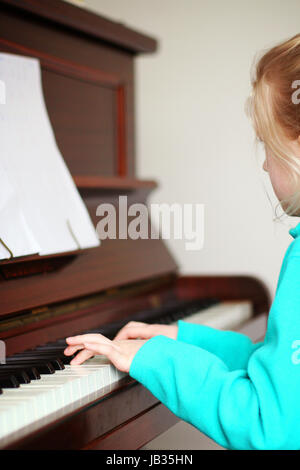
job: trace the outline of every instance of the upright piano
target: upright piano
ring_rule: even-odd
[[[99,247],[60,255],[14,258],[0,262],[0,339],[6,343],[7,360],[0,367],[0,449],[138,449],[176,423],[178,419],[146,389],[127,375],[118,371],[100,355],[82,365],[72,368],[63,354],[66,336],[92,331],[100,332],[112,339],[119,329],[132,319],[155,323],[172,323],[181,318],[214,326],[242,331],[257,341],[264,336],[267,312],[270,304],[269,292],[261,281],[253,277],[236,275],[215,275],[181,276],[176,264],[162,239],[105,239]],[[98,221],[95,210],[100,203],[113,203],[116,207],[120,195],[128,196],[128,203],[146,203],[149,194],[156,186],[156,182],[137,179],[135,171],[134,110],[134,61],[137,55],[155,52],[157,40],[125,26],[59,0],[0,0],[0,51],[39,58],[41,64],[43,88],[47,107],[58,145],[95,225]]]

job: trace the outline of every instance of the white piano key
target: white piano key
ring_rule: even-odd
[[[250,301],[244,300],[246,301],[225,301],[205,309],[183,318],[184,321],[191,323],[207,325],[208,326],[219,329],[234,329],[251,318],[253,314],[253,307]]]
[[[25,399],[18,397],[9,395],[5,399],[2,394],[1,405],[9,408],[11,412],[11,420],[9,426],[9,432],[13,432],[21,426],[27,425],[36,418],[36,407],[34,402],[27,397]],[[0,427],[0,434],[2,429],[2,424]],[[0,420],[1,418],[1,412],[0,414]]]
[[[1,397],[1,403],[6,403],[14,401],[18,404],[25,403],[26,405],[26,410],[28,411],[26,419],[26,424],[31,421],[37,418],[41,409],[42,411],[44,407],[44,398],[42,392],[36,393],[32,393],[32,390],[28,389],[22,389],[21,387],[17,389],[5,389]]]
[[[7,402],[4,404],[0,404],[0,424],[1,422],[0,431],[0,438],[12,432],[17,429],[18,425],[17,419],[20,413],[22,417],[22,411],[23,407],[18,405],[14,402]]]

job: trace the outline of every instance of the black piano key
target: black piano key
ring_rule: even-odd
[[[15,371],[13,375],[16,377],[20,384],[27,384],[31,382],[31,380],[27,373],[24,371]]]
[[[19,354],[12,357],[20,357],[25,358],[30,357],[32,360],[32,358],[36,358],[38,360],[57,360],[61,361],[62,364],[69,364],[72,359],[75,355],[69,356],[65,356],[63,350],[56,351],[58,350],[45,351],[35,350],[31,350],[29,351],[25,351],[22,353],[17,353]]]
[[[59,347],[59,348],[51,346],[44,350],[42,346],[35,349],[32,349],[18,353],[10,357],[21,357],[25,358],[29,356],[34,357],[38,360],[43,360],[45,359],[50,360],[54,358],[60,360],[63,365],[69,365],[72,360],[75,356],[75,353],[70,356],[65,356],[64,351],[67,346],[67,344],[63,347]]]
[[[64,349],[68,346],[66,342],[66,338],[64,338],[57,340],[57,341],[45,343],[37,346],[33,349],[38,350],[56,349],[60,350],[61,348],[62,350]]]
[[[43,364],[43,363],[51,365],[54,370],[62,370],[64,369],[64,365],[60,359],[56,358],[50,358],[46,357],[42,358],[43,357],[39,358],[38,357],[33,355],[33,356],[27,355],[29,356],[11,356],[6,358],[6,363],[9,364],[20,364],[27,363],[28,365],[32,364],[32,365],[37,367],[38,369],[37,365]]]
[[[20,384],[27,384],[31,382],[31,380],[27,373],[25,371],[21,371],[19,372],[15,371],[14,374],[18,380]]]
[[[8,361],[9,359],[8,357],[6,360],[11,366],[18,365],[22,364],[25,367],[32,367],[36,368],[40,375],[41,374],[53,374],[55,373],[55,369],[51,362],[33,361],[28,360],[28,361],[22,360],[24,361],[18,361],[12,362],[14,361]]]
[[[106,325],[101,325],[93,329],[82,332],[79,334],[88,334],[99,333],[111,339],[116,335],[118,331],[130,321],[141,321],[151,324],[155,323],[162,324],[169,324],[197,312],[198,312],[220,302],[215,298],[201,298],[203,299],[181,300],[173,300],[165,303],[161,306],[157,308],[147,309],[141,312],[138,312],[124,320]],[[55,342],[39,346],[36,350],[45,350],[55,348],[63,350],[67,345],[64,338]]]
[[[59,345],[57,344],[50,343],[50,344],[41,345],[32,350],[37,352],[39,351],[43,352],[43,351],[52,353],[64,351],[64,349],[68,346],[67,343]]]
[[[139,321],[151,324],[155,323],[162,324],[170,324],[209,307],[218,303],[220,299],[212,298],[189,299],[173,299],[164,303],[160,306],[156,308],[151,308],[138,312],[123,320],[105,325],[101,325],[95,328],[75,334],[88,334],[99,333],[111,339],[113,339],[119,330],[123,327],[130,321]],[[22,357],[26,359],[31,358],[38,360],[47,360],[47,362],[54,361],[53,366],[57,371],[61,366],[61,364],[69,364],[75,355],[71,356],[65,356],[63,352],[67,345],[65,337],[55,341],[40,345],[34,349],[26,351],[26,354],[20,353],[14,356],[18,358]]]
[[[31,380],[37,380],[41,379],[40,373],[39,372],[36,367],[33,367],[29,369],[26,368],[25,370],[28,375],[29,376]]]
[[[7,375],[1,375],[0,373],[0,387],[3,388],[18,388],[20,385],[17,379],[14,375],[10,375],[6,374]]]
[[[19,369],[20,370],[18,370],[15,369],[8,372],[9,371],[0,371],[0,377],[6,376],[10,374],[11,374],[16,378],[19,383],[20,384],[24,384],[32,382],[27,374],[27,373]]]
[[[65,348],[58,350],[57,349],[53,349],[44,351],[39,350],[37,351],[32,351],[33,354],[42,359],[49,357],[54,357],[62,361],[63,364],[67,364],[69,363],[67,359],[66,358],[72,356],[65,356],[64,352]]]
[[[65,356],[65,354],[63,358],[61,358],[61,359],[64,364],[65,365],[69,365],[73,358],[75,358],[76,354],[74,354],[70,356]]]
[[[16,371],[20,370],[25,372],[31,380],[38,380],[41,378],[39,373],[37,369],[34,367],[25,367],[22,365],[17,365],[17,364],[13,366],[5,364],[1,364],[0,367],[0,372],[3,371],[9,372],[13,374]]]
[[[30,357],[38,359],[43,359],[44,357],[54,359],[56,359],[61,358],[59,357],[63,355],[63,350],[58,350],[56,349],[43,351],[39,350],[31,349],[33,350],[28,350],[21,352],[23,353],[18,353],[11,356],[9,357],[23,358]]]

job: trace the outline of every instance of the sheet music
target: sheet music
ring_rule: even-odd
[[[27,224],[21,209],[20,203],[17,192],[9,180],[7,173],[0,167],[0,232],[1,236],[0,251],[0,259],[9,258],[13,253],[13,256],[23,256],[38,253],[40,248]],[[6,243],[9,249],[5,247]]]
[[[15,194],[14,204],[4,199],[7,188],[0,192],[0,202],[2,209],[0,227],[0,239],[5,238],[8,245],[15,256],[24,255],[37,252],[42,255],[65,252],[99,245],[99,241],[89,215],[57,146],[43,97],[40,66],[38,59],[0,53],[0,79],[5,85],[5,104],[0,104],[0,166],[3,170],[0,174],[0,186],[6,185],[9,177],[10,192]],[[9,257],[2,246],[0,253],[0,258]],[[18,225],[20,231],[15,230]]]

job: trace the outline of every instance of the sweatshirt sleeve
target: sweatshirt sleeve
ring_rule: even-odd
[[[261,342],[254,344],[248,336],[236,332],[219,330],[208,326],[189,323],[179,320],[178,325],[178,329],[177,340],[200,347],[219,357],[227,366],[231,370],[246,368],[248,363],[249,358],[252,353],[264,343]]]
[[[224,447],[232,449],[300,449],[300,435],[299,431],[300,413],[299,397],[300,383],[300,256],[290,258],[270,311],[265,343],[252,354],[245,369],[230,370],[222,359],[200,347],[161,336],[154,337],[145,343],[135,355],[130,368],[130,375],[144,385],[177,416],[193,425]]]

